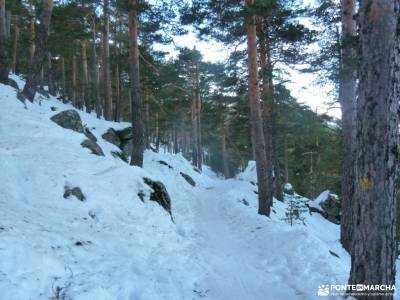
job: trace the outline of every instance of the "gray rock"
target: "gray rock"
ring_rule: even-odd
[[[166,162],[162,160],[159,160],[158,162],[163,165],[167,166],[169,169],[173,169],[173,167]]]
[[[341,204],[340,200],[338,196],[332,193],[328,192],[326,196],[321,199],[321,195],[314,200],[307,203],[308,209],[309,207],[310,212],[315,212],[321,214],[325,218],[335,224],[340,224],[341,216]]]
[[[190,185],[195,186],[196,184],[192,177],[182,172],[180,172],[180,174]]]
[[[71,109],[70,110],[66,110],[59,113],[51,117],[50,119],[57,124],[62,127],[68,129],[81,133],[84,133],[84,127],[83,127],[81,119],[79,115],[75,110]]]
[[[97,142],[97,139],[89,129],[90,128],[84,127],[84,132],[85,136],[91,140],[91,141],[96,142]]]
[[[93,154],[101,156],[104,156],[104,152],[103,151],[97,143],[89,139],[85,139],[81,144],[82,147],[90,149]]]
[[[122,160],[127,163],[129,162],[128,158],[125,154],[124,152],[120,151],[111,151],[111,153],[113,156],[114,157],[118,158]]]
[[[125,141],[133,139],[132,138],[132,127],[128,127],[126,128],[125,128],[121,130],[116,131],[120,139],[124,141],[125,139]]]
[[[114,146],[120,147],[121,143],[121,141],[118,135],[117,131],[112,128],[109,128],[102,136],[103,139],[110,143],[116,145]]]
[[[244,198],[243,197],[240,201],[239,199],[240,202],[247,206],[249,206],[249,202]]]
[[[150,200],[157,202],[160,205],[170,214],[172,219],[171,208],[171,200],[169,195],[163,183],[158,181],[154,181],[146,177],[142,178],[146,184],[153,190],[150,195]]]
[[[329,194],[326,200],[320,203],[321,208],[322,208],[326,215],[326,218],[332,222],[338,224],[340,224],[341,214],[341,203],[337,195],[333,194]]]
[[[65,186],[64,189],[64,193],[63,197],[65,198],[69,198],[71,195],[76,197],[77,199],[81,201],[85,201],[86,198],[79,187],[69,188],[71,187]]]
[[[132,140],[130,140],[127,142],[122,144],[121,150],[122,150],[125,156],[130,157],[132,155],[133,145]]]
[[[10,78],[8,78],[8,85],[14,88],[15,90],[19,91],[19,87],[16,81]]]
[[[288,194],[289,195],[294,195],[294,190],[293,186],[289,183],[285,183],[287,184],[284,184],[284,193]]]

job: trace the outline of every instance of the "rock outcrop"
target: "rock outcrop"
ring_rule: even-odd
[[[94,154],[100,156],[104,156],[104,153],[100,146],[95,142],[89,139],[85,139],[81,144],[82,147],[87,148],[90,150],[91,150],[92,154]]]
[[[66,110],[59,113],[51,117],[50,119],[57,124],[62,127],[68,129],[81,133],[85,133],[80,116],[79,115],[75,110],[71,109],[70,110]]]

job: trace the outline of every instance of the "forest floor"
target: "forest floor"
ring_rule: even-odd
[[[48,119],[53,115],[71,107],[53,98],[37,96],[34,103],[22,103],[16,99],[16,92],[10,87],[0,85],[0,98],[3,112],[0,123],[0,300],[57,299],[89,300],[162,299],[288,299],[318,299],[317,292],[320,284],[346,284],[351,261],[339,242],[339,226],[329,222],[317,214],[303,213],[304,222],[297,221],[292,227],[284,219],[291,196],[286,195],[285,202],[274,201],[274,208],[270,218],[257,215],[257,196],[254,192],[255,173],[253,164],[234,178],[226,180],[205,167],[201,174],[195,171],[187,160],[180,154],[145,152],[144,169],[132,167],[110,153],[118,148],[100,137],[109,128],[121,129],[130,125],[99,120],[94,116],[78,110],[82,120],[97,138],[106,156],[96,156],[80,146],[85,137],[81,134],[60,127]],[[147,198],[151,190],[143,182],[143,176],[163,182],[171,198],[174,223],[163,208]],[[83,203],[74,198],[63,199],[65,185],[80,187],[87,198]],[[195,188],[185,181],[180,172],[188,174],[196,183]],[[141,191],[147,196],[143,203],[137,194]],[[171,167],[160,164],[160,160],[167,162]],[[309,201],[298,196],[297,201]],[[24,83],[14,76],[20,85]]]

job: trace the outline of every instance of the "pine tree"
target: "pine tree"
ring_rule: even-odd
[[[353,223],[352,225],[352,204],[354,185],[354,161],[355,153],[353,147],[353,143],[355,136],[355,130],[356,82],[357,78],[356,73],[355,51],[354,47],[356,31],[356,25],[354,20],[355,10],[355,4],[354,0],[341,0],[342,22],[342,33],[341,42],[342,46],[339,91],[339,100],[342,110],[342,125],[344,149],[343,158],[342,185],[342,203],[341,234],[341,241],[345,249],[350,250]]]
[[[137,15],[138,11],[138,0],[129,0],[128,6],[129,20],[129,60],[131,87],[131,109],[132,127],[133,147],[130,165],[142,167],[143,165],[144,139],[144,133],[142,117],[142,104],[140,86],[139,59],[138,36],[138,19]]]
[[[6,19],[6,13],[5,0],[0,0],[0,83],[8,84],[8,52],[7,48],[8,42],[7,34]]]
[[[398,17],[400,4],[398,0],[378,0],[366,2],[361,2],[359,10],[360,58],[358,98],[357,103],[357,131],[355,144],[357,153],[356,162],[353,217],[354,223],[352,238],[350,284],[367,284],[393,285],[395,281],[395,266],[396,254],[395,231],[395,212],[397,169],[399,151],[398,147],[398,136],[399,82],[398,84],[400,54],[399,43],[400,26]],[[381,296],[376,295],[375,299],[393,299],[391,295]],[[366,295],[359,294],[358,299],[370,299]]]
[[[38,26],[38,30],[35,36],[35,48],[33,56],[30,65],[29,74],[27,78],[26,83],[22,92],[23,96],[27,99],[32,102],[34,99],[39,80],[40,73],[46,56],[47,50],[47,44],[49,33],[49,28],[52,14],[53,6],[53,0],[43,0],[42,9],[42,13],[40,19],[40,23]]]

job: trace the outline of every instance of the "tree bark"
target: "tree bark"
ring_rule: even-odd
[[[12,51],[12,72],[15,74],[17,74],[17,69],[18,49],[18,45],[20,32],[19,21],[19,17],[17,16],[15,16],[14,35]]]
[[[222,157],[223,167],[223,171],[225,178],[229,178],[230,176],[229,163],[228,159],[228,155],[226,145],[226,130],[224,127],[222,134]]]
[[[145,95],[144,94],[145,106],[145,120],[144,125],[145,131],[145,145],[148,150],[150,147],[150,137],[149,124],[150,116],[149,97],[149,93],[147,89],[147,87],[144,91]]]
[[[114,121],[116,122],[120,122],[121,114],[121,99],[120,90],[121,86],[120,81],[120,70],[119,63],[116,63],[115,70],[115,108]]]
[[[6,33],[6,37],[7,41],[9,41],[11,36],[11,23],[12,15],[10,10],[6,10],[5,17]]]
[[[267,64],[270,59],[270,54],[268,37],[266,36],[267,32],[265,25],[262,20],[259,19],[258,26],[260,53],[260,61],[262,85],[262,113],[263,131],[265,144],[266,162],[266,183],[267,205],[272,206],[273,202],[273,154],[272,156],[273,148],[273,135],[272,128],[271,105],[271,99],[272,93],[271,89],[272,81],[272,73],[271,64]]]
[[[193,92],[192,104],[191,111],[192,131],[192,162],[195,167],[198,167],[198,135],[197,137],[198,132],[197,128],[198,124],[197,119],[197,97],[195,89]]]
[[[104,0],[103,5],[103,18],[104,22],[103,35],[103,71],[104,103],[104,116],[106,120],[112,120],[112,96],[111,87],[110,66],[109,59],[110,55],[109,50],[109,0]]]
[[[131,109],[132,127],[133,147],[130,165],[142,167],[143,165],[144,141],[144,131],[142,117],[142,103],[140,89],[139,57],[138,40],[138,20],[137,16],[138,4],[138,0],[129,0],[128,4],[129,18],[129,60],[131,87]]]
[[[350,251],[353,223],[352,203],[354,190],[354,161],[355,155],[353,147],[353,143],[355,136],[356,89],[356,83],[357,77],[355,65],[356,63],[355,59],[356,53],[353,45],[356,33],[356,25],[353,17],[355,14],[355,0],[341,0],[342,30],[341,45],[341,60],[339,90],[339,100],[342,110],[343,153],[342,180],[342,184],[341,242],[346,251]]]
[[[65,61],[64,57],[61,57],[61,73],[62,79],[61,77],[62,83],[62,94],[63,100],[66,100],[66,96],[67,92],[66,87],[66,76],[65,65]]]
[[[257,52],[256,29],[255,17],[251,14],[247,19],[246,29],[247,37],[248,63],[248,72],[249,76],[248,83],[248,90],[250,105],[251,121],[254,137],[256,166],[258,185],[258,197],[259,203],[258,212],[259,214],[269,216],[270,212],[270,207],[268,203],[266,174],[267,164],[264,139],[260,109],[259,92],[258,79]],[[253,0],[245,0],[245,4],[247,8],[251,7],[253,4]]]
[[[7,84],[8,84],[8,52],[7,48],[8,40],[7,42],[6,15],[5,0],[0,0],[0,83]]]
[[[286,137],[284,139],[284,183],[288,183],[289,181],[289,168],[288,155],[288,151]]]
[[[80,41],[81,47],[82,70],[81,96],[82,102],[82,104],[84,104],[86,108],[86,111],[89,112],[91,111],[91,103],[89,102],[89,98],[87,95],[87,88],[89,79],[88,76],[88,61],[87,56],[88,40],[84,39]]]
[[[27,99],[32,102],[34,99],[36,91],[41,70],[46,56],[47,50],[47,42],[49,33],[49,29],[51,18],[53,6],[53,0],[44,0],[42,5],[42,13],[40,19],[40,23],[38,26],[38,31],[35,37],[35,49],[33,57],[30,64],[29,72],[26,83],[22,92],[23,96]]]
[[[52,64],[51,58],[51,54],[48,50],[47,52],[47,62],[48,66],[47,79],[49,93],[54,96],[56,95],[54,80]]]
[[[30,20],[30,61],[32,61],[34,56],[35,50],[35,13],[33,5],[32,0],[29,1],[30,7],[29,6],[30,11],[31,15],[32,13]]]
[[[400,58],[399,41],[400,27],[398,21],[400,0],[372,0],[360,2],[359,21],[360,60],[358,98],[357,103],[356,148],[357,154],[356,158],[353,217],[353,235],[352,239],[350,284],[364,284],[395,285],[395,262],[396,258],[395,227],[397,167],[399,154],[398,145],[398,138],[399,80]],[[393,299],[391,295],[377,296],[373,299]],[[366,296],[358,295],[358,299],[371,299]]]
[[[95,18],[93,16],[92,21],[92,40],[93,38],[92,45],[92,82],[93,80],[92,89],[92,93],[95,99],[96,112],[97,118],[100,118],[102,114],[101,107],[100,87],[99,76],[98,59],[96,47],[96,37],[97,35]]]
[[[156,150],[157,152],[159,151],[160,139],[159,120],[158,113],[158,112],[156,112],[156,117],[155,132],[155,136],[156,140],[155,142],[156,146]]]
[[[72,60],[72,74],[71,72],[72,78],[72,103],[74,107],[78,107],[79,106],[77,98],[77,88],[76,84],[77,78],[77,70],[76,55],[73,55]]]
[[[202,144],[201,125],[201,104],[200,85],[200,81],[199,76],[200,78],[199,69],[199,64],[197,61],[196,66],[196,112],[195,110],[196,116],[196,122],[197,122],[196,126],[197,134],[196,133],[197,139],[197,166],[199,170],[202,170],[203,158]]]
[[[121,53],[120,52],[120,41],[118,32],[120,21],[120,15],[118,11],[116,15],[115,36],[114,38],[115,42],[115,50],[116,60],[117,60],[115,64],[115,88],[116,92],[115,99],[115,104],[114,119],[116,122],[120,122],[121,116],[121,88],[120,71],[120,67],[119,62],[118,60]]]

